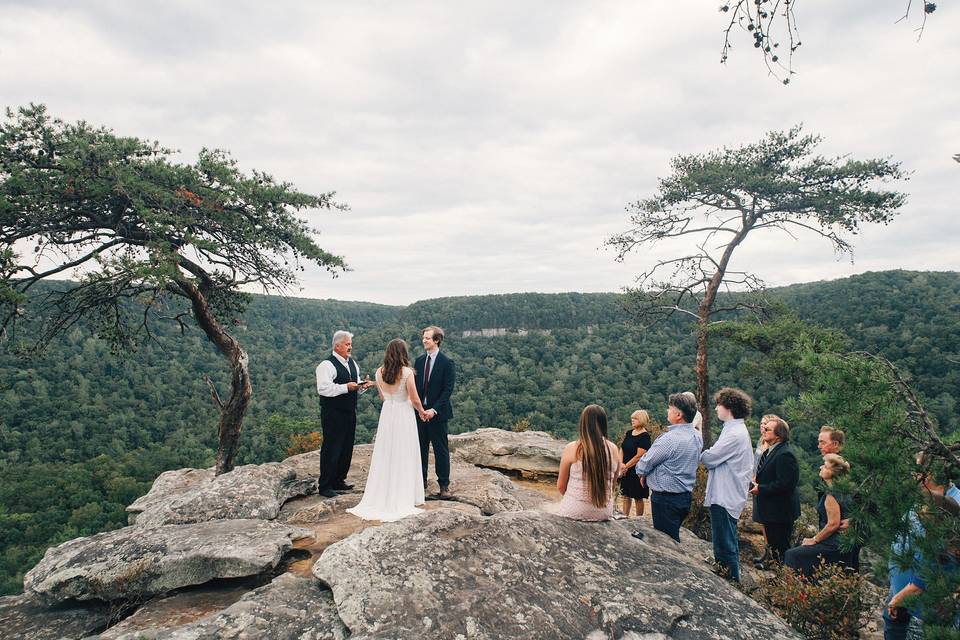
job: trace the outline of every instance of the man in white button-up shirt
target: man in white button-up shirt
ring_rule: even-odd
[[[318,493],[325,497],[335,497],[338,492],[348,491],[354,487],[345,481],[350,466],[355,438],[357,397],[370,384],[360,380],[359,367],[351,357],[353,334],[343,330],[334,332],[331,355],[316,367],[317,390],[320,398],[323,439],[320,456],[320,476],[318,482]]]
[[[723,388],[715,396],[717,417],[724,422],[722,431],[712,447],[702,452],[699,460],[709,471],[704,505],[709,508],[715,559],[723,575],[731,580],[739,582],[739,544],[737,524],[746,501],[753,473],[754,457],[752,443],[744,421],[750,415],[752,400],[746,393],[737,389]]]

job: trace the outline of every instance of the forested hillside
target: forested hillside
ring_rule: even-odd
[[[234,330],[249,352],[254,395],[241,440],[240,464],[283,458],[292,434],[319,430],[313,368],[329,352],[331,331],[343,327],[355,332],[354,351],[363,372],[372,374],[389,339],[403,336],[419,354],[418,328],[430,323],[446,327],[445,349],[459,366],[453,430],[464,431],[484,426],[509,427],[521,419],[566,438],[572,435],[582,406],[595,401],[609,409],[617,436],[624,429],[630,412],[641,406],[660,418],[668,392],[692,387],[694,346],[690,327],[679,323],[647,330],[630,324],[615,294],[514,294],[425,300],[406,307],[258,296]],[[229,384],[224,362],[198,331],[165,326],[136,352],[122,358],[111,355],[106,345],[77,327],[40,357],[24,361],[4,352],[0,359],[0,593],[18,592],[22,575],[50,544],[125,524],[124,506],[146,491],[157,474],[169,468],[212,465],[216,444],[216,415],[203,375],[208,373],[222,390]],[[798,285],[771,292],[803,318],[844,331],[853,347],[883,354],[911,373],[946,433],[958,430],[956,411],[960,387],[960,274],[893,271],[867,274],[837,281]],[[735,349],[720,348],[713,361],[713,385],[744,385],[757,399],[756,415],[779,410],[792,389],[780,381],[750,381],[739,373],[744,355]],[[358,441],[371,440],[380,406],[373,393],[361,397]],[[812,451],[816,425],[795,424],[799,446]],[[505,327],[507,336],[463,338],[463,331]]]

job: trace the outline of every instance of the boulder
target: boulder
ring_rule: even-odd
[[[546,475],[554,475],[558,474],[560,458],[567,442],[557,439],[549,433],[538,431],[515,432],[493,428],[482,428],[475,431],[451,436],[449,440],[451,456],[455,456],[470,464],[502,470],[527,476]]]
[[[305,464],[298,460],[291,463],[272,463],[240,466],[228,473],[215,477],[213,469],[182,469],[165,472],[158,477],[150,491],[127,507],[129,523],[147,527],[173,524],[184,524],[227,519],[274,519],[285,501],[293,497],[316,492],[316,473],[310,475]]]
[[[275,568],[292,546],[293,540],[311,535],[311,531],[277,523],[255,520],[222,520],[186,525],[167,525],[148,529],[132,526],[69,541],[47,551],[38,565],[25,575],[25,591],[50,605],[70,599],[85,600],[141,600],[166,591],[215,579],[257,575]]]
[[[799,638],[784,622],[711,572],[705,560],[710,546],[686,534],[681,545],[643,524],[647,537],[640,542],[629,535],[639,521],[594,523],[577,522],[536,511],[505,512],[489,517],[478,517],[450,510],[439,510],[364,530],[327,548],[313,568],[314,575],[332,588],[339,615],[355,638],[491,638],[626,637],[653,638]]]
[[[102,603],[74,603],[49,608],[27,595],[0,597],[0,637],[23,640],[72,640],[86,637],[107,627],[111,619],[111,614],[115,613],[110,606]]]
[[[221,612],[189,624],[170,628],[138,629],[125,633],[104,635],[103,640],[190,640],[216,640],[227,638],[238,640],[269,638],[273,640],[344,640],[350,636],[337,614],[330,591],[320,586],[316,580],[285,574],[278,577],[268,584],[249,593]]]

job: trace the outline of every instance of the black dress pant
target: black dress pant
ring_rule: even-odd
[[[340,487],[344,484],[351,463],[356,429],[356,410],[347,411],[321,408],[321,424],[323,435],[320,456],[320,476],[318,482],[318,491]]]
[[[439,485],[441,489],[449,487],[450,479],[450,463],[448,439],[448,424],[446,420],[442,420],[435,418],[427,422],[423,422],[418,419],[418,428],[423,478],[425,484],[427,482],[428,472],[429,449],[431,444],[433,445],[435,462],[435,468]]]
[[[794,526],[794,522],[764,522],[763,525],[766,539],[774,560],[780,563],[784,562],[784,554],[791,545],[791,539]]]

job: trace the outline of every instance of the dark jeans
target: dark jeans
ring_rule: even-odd
[[[723,506],[713,504],[709,507],[715,560],[726,573],[726,577],[738,583],[740,579],[739,558],[739,544],[737,528],[737,520],[732,517]]]
[[[318,491],[343,486],[351,464],[356,428],[356,412],[327,409],[321,409],[321,424],[323,435],[320,456],[320,476],[318,482]]]
[[[840,562],[840,553],[836,546],[826,545],[822,543],[811,545],[794,547],[785,552],[784,565],[800,572],[807,578],[811,578],[821,564],[832,564]]]
[[[434,451],[435,469],[439,485],[441,489],[449,487],[450,479],[450,463],[448,439],[448,424],[446,420],[435,418],[425,423],[418,420],[418,429],[422,467],[423,481],[427,483],[428,471],[429,450],[431,443]]]
[[[896,621],[889,617],[888,609],[885,607],[883,612],[884,628],[884,640],[913,640],[919,638],[923,638],[922,624],[920,620],[901,609],[900,611],[906,614]]]
[[[689,513],[691,505],[691,492],[677,493],[671,493],[651,491],[651,500],[652,514],[654,528],[670,536],[679,543],[679,530],[683,521]]]
[[[793,532],[794,522],[764,522],[763,524],[765,537],[772,554],[774,560],[778,562],[783,563],[786,550],[790,547],[791,538]]]

